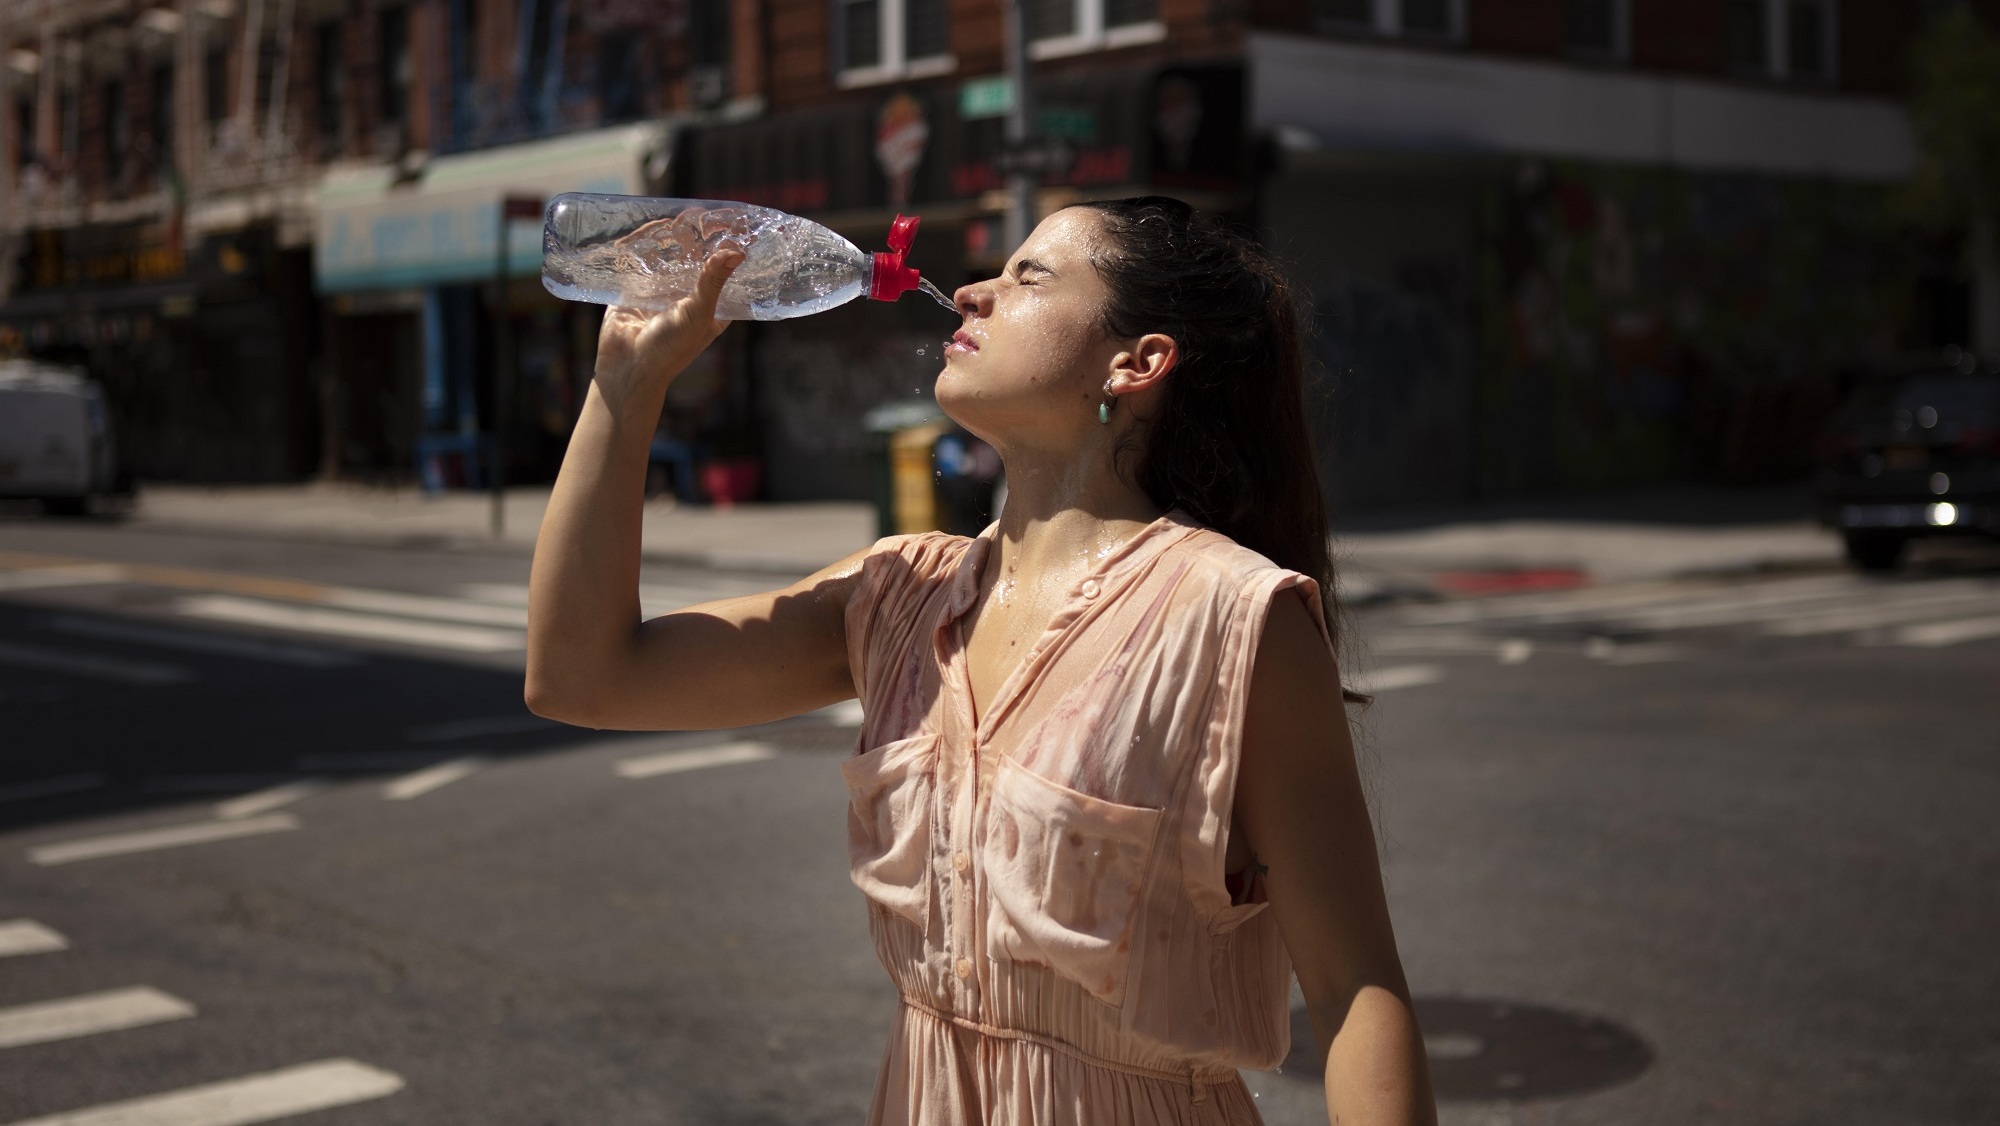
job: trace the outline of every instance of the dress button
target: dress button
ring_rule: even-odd
[[[1088,599],[1095,599],[1100,593],[1100,586],[1096,579],[1086,579],[1081,585],[1080,590],[1083,596]]]
[[[955,968],[956,975],[962,980],[970,977],[972,970],[972,966],[970,960],[966,958],[961,958],[957,960]]]
[[[961,875],[967,874],[971,866],[969,857],[963,850],[954,854],[953,863],[955,870]]]

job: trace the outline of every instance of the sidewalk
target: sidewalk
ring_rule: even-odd
[[[1787,495],[1745,506],[1744,494],[1683,491],[1443,512],[1359,515],[1335,538],[1344,592],[1355,603],[1397,597],[1462,596],[1703,575],[1840,566],[1839,538],[1795,514],[1798,506]],[[519,487],[506,492],[505,535],[496,541],[490,532],[491,498],[483,493],[424,494],[415,490],[318,483],[305,485],[208,487],[157,485],[144,488],[130,524],[135,527],[303,540],[525,552],[531,547],[548,500],[547,487]],[[722,569],[803,575],[867,546],[876,538],[873,509],[858,502],[747,505],[729,509],[682,506],[664,498],[646,504],[641,548],[648,559]]]

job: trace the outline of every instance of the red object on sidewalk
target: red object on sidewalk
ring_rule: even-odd
[[[1469,596],[1495,595],[1572,589],[1589,585],[1591,580],[1587,572],[1571,568],[1540,568],[1521,570],[1470,571],[1437,572],[1430,576],[1432,585],[1454,594]]]
[[[736,504],[747,502],[755,497],[761,481],[761,464],[753,459],[730,459],[704,463],[700,469],[700,478],[703,491],[717,508],[729,508]]]

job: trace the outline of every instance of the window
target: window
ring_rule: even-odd
[[[411,61],[408,37],[408,11],[401,7],[392,7],[379,11],[378,64],[380,121],[383,126],[399,127],[404,124],[408,111],[408,95],[411,79]]]
[[[1630,13],[1629,0],[1568,0],[1566,26],[1567,45],[1572,54],[1586,59],[1620,61],[1630,56],[1629,26]]]
[[[1813,83],[1831,83],[1837,79],[1837,12],[1834,0],[1730,0],[1727,15],[1727,69],[1743,76]]]
[[[956,65],[949,53],[949,25],[947,0],[834,0],[841,86],[852,86],[949,72]],[[1030,0],[1030,20],[1039,1]]]
[[[163,170],[174,167],[175,81],[174,67],[169,63],[160,63],[153,68],[151,78],[152,100],[151,104],[152,112],[150,126],[153,159],[156,167]]]
[[[204,89],[204,113],[206,121],[212,128],[228,117],[228,49],[224,44],[209,47],[204,59],[203,85]]]
[[[1316,0],[1316,14],[1319,25],[1330,31],[1351,33],[1359,31],[1387,37],[1439,40],[1456,40],[1463,37],[1465,22],[1465,0]]]
[[[130,117],[126,103],[124,82],[113,78],[102,86],[105,128],[102,134],[104,149],[106,184],[116,190],[120,188],[126,172],[126,156],[131,143]]]
[[[1157,0],[1031,0],[1028,12],[1031,58],[1045,58],[1154,42],[1165,39],[1165,28],[1157,19]]]
[[[315,91],[317,128],[322,156],[332,157],[342,155],[345,146],[344,137],[346,87],[344,63],[344,28],[339,22],[320,23],[314,30]]]

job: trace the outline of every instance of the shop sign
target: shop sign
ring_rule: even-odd
[[[922,106],[907,90],[897,93],[884,104],[877,118],[874,152],[888,182],[890,206],[899,210],[907,208],[910,202],[912,178],[922,162],[931,131]]]
[[[22,292],[83,286],[92,287],[164,281],[180,278],[187,274],[187,263],[180,245],[166,240],[163,227],[156,223],[131,223],[34,231],[22,264]]]
[[[967,81],[961,85],[959,96],[959,117],[967,121],[1006,116],[1012,110],[1014,101],[1012,80],[1006,76],[994,76]]]

